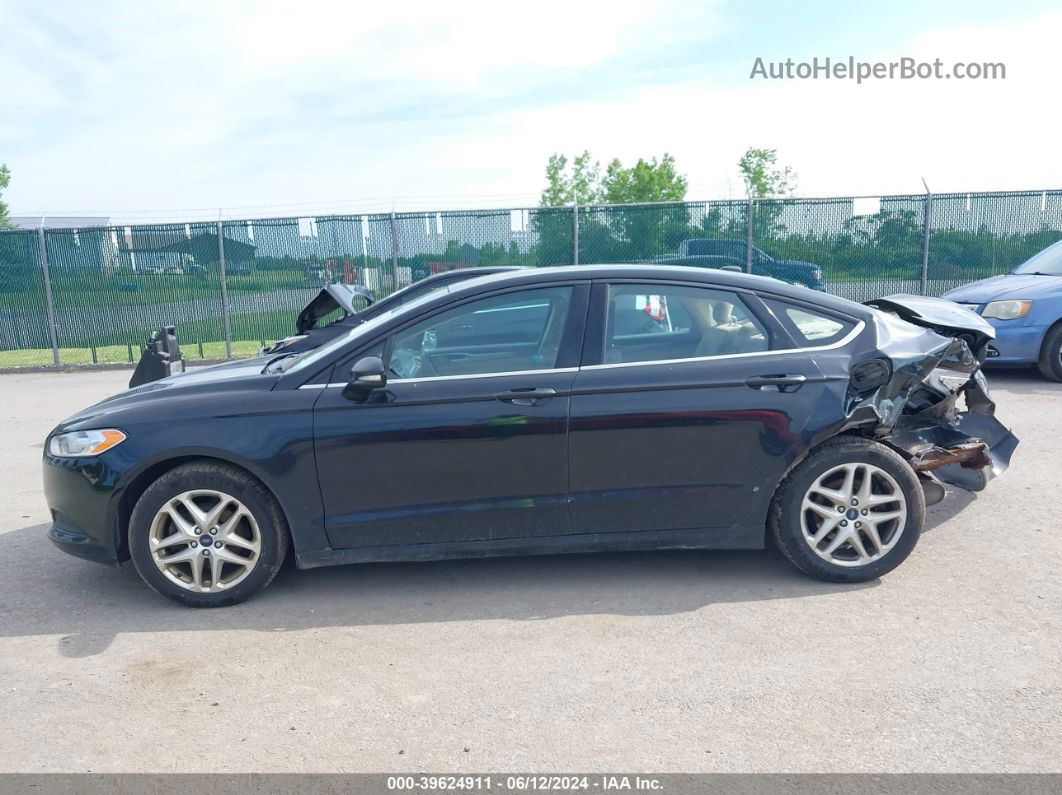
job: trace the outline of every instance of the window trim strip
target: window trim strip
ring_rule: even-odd
[[[849,333],[839,340],[824,346],[791,348],[731,354],[721,354],[705,356],[635,362],[607,363],[582,366],[580,370],[595,370],[627,367],[690,363],[694,362],[746,358],[797,353],[810,353],[835,349],[845,346],[858,336],[866,328],[866,323],[859,320]]]
[[[536,369],[516,371],[508,371],[492,373],[447,375],[443,376],[431,376],[419,378],[403,378],[389,379],[387,384],[412,383],[418,383],[451,380],[460,380],[533,375],[576,373],[580,368],[576,367],[562,368]],[[334,382],[326,384],[322,383],[301,385],[298,389],[321,388],[333,388],[346,386],[346,382]]]
[[[449,380],[459,380],[567,373],[574,373],[590,370],[612,369],[625,367],[652,366],[757,357],[798,353],[811,353],[835,349],[845,346],[858,336],[866,327],[865,321],[858,321],[852,330],[843,338],[833,343],[823,346],[783,349],[744,353],[712,355],[708,356],[634,362],[600,364],[577,367],[512,371],[494,373],[459,375],[433,376],[418,378],[388,380],[389,384],[419,383]],[[311,389],[336,388],[346,386],[346,382],[304,384],[297,389]]]

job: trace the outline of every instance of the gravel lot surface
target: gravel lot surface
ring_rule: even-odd
[[[41,444],[49,428],[68,414],[124,387],[129,372],[0,375],[0,418],[11,442],[0,469],[8,494],[0,505],[0,771],[605,771],[1059,771],[1062,764],[1062,387],[1028,373],[990,373],[1001,417],[1022,439],[1010,471],[977,497],[957,492],[930,510],[928,529],[910,560],[885,579],[859,586],[836,586],[810,580],[770,553],[695,552],[527,558],[283,571],[270,588],[249,603],[225,610],[193,611],[163,601],[139,582],[135,571],[82,562],[56,551],[45,538],[47,513],[40,485]]]

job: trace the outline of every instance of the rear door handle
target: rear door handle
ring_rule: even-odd
[[[745,380],[746,385],[751,388],[768,391],[793,392],[799,389],[807,380],[806,376],[797,374],[771,374],[750,377]]]
[[[528,388],[516,388],[497,393],[494,397],[499,401],[526,406],[538,405],[557,395],[556,389],[550,388],[526,387]]]

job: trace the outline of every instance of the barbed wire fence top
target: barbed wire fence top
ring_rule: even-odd
[[[860,301],[894,292],[939,295],[959,285],[1005,272],[1062,237],[1062,190],[795,199],[717,200],[621,205],[426,211],[0,231],[0,367],[133,362],[151,331],[174,324],[187,357],[209,359],[254,355],[262,345],[293,333],[296,314],[324,284],[343,281],[363,284],[382,296],[442,270],[486,265],[537,266],[602,263],[655,263],[713,268],[731,267],[804,285]]]

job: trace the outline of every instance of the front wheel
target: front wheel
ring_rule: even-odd
[[[877,578],[899,566],[916,546],[924,521],[925,499],[916,474],[905,460],[883,444],[856,437],[841,437],[820,445],[784,479],[775,496],[769,516],[769,527],[781,552],[802,571],[821,580],[840,582],[859,582]]]
[[[248,473],[229,465],[204,461],[185,464],[167,472],[146,489],[133,510],[129,528],[130,553],[136,569],[144,581],[158,593],[185,605],[197,607],[216,607],[236,604],[254,595],[272,580],[285,559],[289,533],[282,513],[269,491]]]
[[[1042,375],[1050,380],[1062,382],[1062,323],[1058,323],[1049,331],[1044,340],[1038,362],[1038,367]]]

